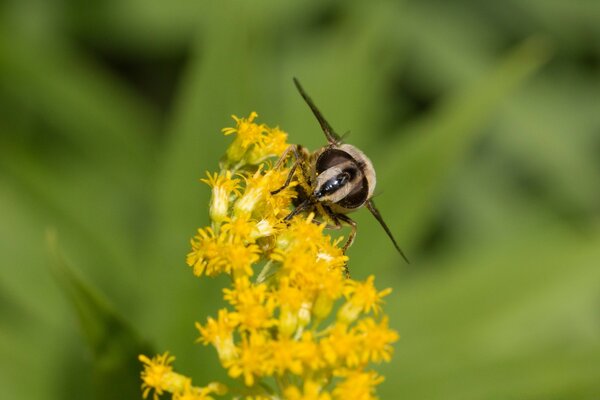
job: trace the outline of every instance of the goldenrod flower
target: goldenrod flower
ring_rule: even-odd
[[[220,222],[228,217],[229,200],[232,194],[239,194],[239,179],[232,179],[232,175],[231,171],[226,171],[220,175],[216,173],[212,174],[207,172],[208,179],[201,179],[201,181],[207,183],[212,189],[209,212],[210,216],[213,221]]]
[[[269,362],[272,356],[269,351],[268,340],[265,333],[261,332],[250,335],[242,335],[242,340],[238,350],[239,356],[224,363],[224,367],[228,369],[229,375],[233,378],[242,377],[246,386],[252,386],[256,383],[256,378],[259,377],[271,375],[273,369],[272,364]]]
[[[262,137],[265,130],[264,126],[253,123],[254,119],[259,115],[255,112],[252,112],[248,118],[239,118],[233,114],[232,117],[236,122],[236,127],[225,128],[222,130],[225,135],[236,134],[236,137],[234,141],[229,147],[227,151],[227,157],[230,162],[235,163],[241,161],[250,146],[255,146],[262,142]]]
[[[233,117],[237,126],[222,130],[227,135],[236,134],[217,173],[209,173],[203,181],[211,187],[210,226],[200,229],[191,241],[191,249],[186,261],[197,277],[225,274],[231,278],[231,285],[222,291],[227,306],[219,310],[216,318],[208,317],[205,324],[195,323],[199,333],[198,342],[215,347],[221,364],[232,378],[241,382],[233,398],[251,400],[283,399],[296,400],[375,400],[375,388],[384,379],[368,368],[370,364],[391,360],[393,342],[398,341],[398,334],[388,326],[388,318],[382,312],[383,299],[392,289],[376,290],[373,275],[361,282],[345,278],[344,269],[348,259],[339,246],[343,238],[334,239],[325,232],[326,221],[314,214],[296,216],[289,221],[283,220],[291,212],[297,184],[306,187],[302,174],[296,174],[286,189],[280,190],[290,173],[290,165],[282,164],[275,169],[270,158],[279,157],[288,146],[285,132],[255,122],[257,114],[253,112],[246,118]],[[172,371],[172,358],[166,353],[150,359],[143,355],[142,391],[145,398],[152,392],[155,399],[168,392],[176,400],[198,400],[223,395],[226,387],[215,382],[201,388],[192,386],[191,379]]]
[[[285,399],[290,400],[331,400],[331,397],[329,393],[323,390],[323,385],[311,379],[307,379],[302,386],[302,390],[295,386],[289,386],[285,388],[284,393]]]
[[[276,127],[270,130],[267,130],[267,134],[262,137],[262,141],[252,148],[247,157],[249,164],[257,165],[270,157],[277,156],[284,152],[288,146],[286,142],[287,138],[287,134]]]
[[[258,116],[257,112],[252,112],[248,118],[239,118],[233,114],[232,117],[236,122],[236,127],[225,128],[222,130],[225,135],[237,134],[235,140],[229,147],[226,154],[229,165],[237,165],[246,163],[252,165],[257,165],[264,161],[270,157],[279,156],[287,147],[287,134],[278,128],[270,128],[262,124],[259,125],[253,122]]]
[[[340,374],[345,379],[339,383],[333,391],[334,398],[337,400],[369,400],[376,399],[375,394],[375,386],[379,384],[383,381],[383,377],[379,376],[373,371],[350,370],[346,370]]]
[[[201,337],[197,340],[205,344],[212,344],[217,350],[221,362],[226,362],[236,357],[237,351],[233,339],[233,333],[236,325],[229,312],[225,309],[221,309],[219,312],[217,321],[210,317],[209,317],[206,325],[204,327],[196,321],[196,328],[199,330]]]
[[[321,340],[320,345],[324,358],[333,369],[340,367],[345,367],[352,368],[358,366],[360,361],[360,339],[352,330],[348,330],[346,326],[341,324],[335,324],[330,330],[327,336]]]
[[[360,313],[370,313],[372,310],[375,315],[380,311],[383,297],[391,293],[391,287],[378,292],[373,284],[375,276],[371,275],[363,282],[350,281],[346,287],[345,294],[350,300],[339,310],[337,318],[339,322],[347,323],[351,323],[358,317]]]
[[[379,323],[370,317],[359,321],[356,330],[362,337],[361,344],[361,360],[364,364],[370,361],[378,363],[382,361],[390,362],[393,350],[392,344],[399,339],[398,333],[388,328],[388,319],[386,315]]]
[[[145,400],[153,389],[153,400],[157,399],[166,392],[172,393],[172,399],[185,400],[212,400],[211,393],[222,395],[227,392],[226,388],[221,384],[213,382],[205,387],[196,387],[192,386],[191,379],[182,375],[173,372],[171,365],[175,358],[167,353],[155,356],[151,359],[144,355],[140,355],[139,359],[144,365],[144,369],[141,374],[142,380],[142,395]]]
[[[284,375],[287,371],[295,375],[301,376],[303,372],[303,364],[301,359],[298,355],[300,348],[297,341],[281,335],[277,340],[271,340],[269,343],[270,348],[268,353],[272,355],[269,361],[272,365],[275,373],[280,376]]]
[[[253,333],[257,332],[262,329],[268,329],[276,323],[273,317],[273,313],[275,306],[274,298],[271,296],[267,296],[267,289],[266,284],[252,285],[247,277],[243,277],[235,280],[234,288],[232,290],[226,289],[224,297],[229,303],[235,307],[236,312],[230,314],[232,320],[235,321],[240,331],[249,331]]]

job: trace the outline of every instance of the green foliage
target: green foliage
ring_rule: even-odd
[[[201,385],[218,378],[214,353],[198,345],[189,351],[196,334],[192,322],[213,313],[221,295],[211,281],[195,279],[184,263],[190,236],[207,222],[209,190],[197,180],[215,167],[228,141],[219,130],[234,123],[228,115],[257,111],[262,121],[288,131],[291,140],[313,149],[325,143],[317,124],[293,87],[291,77],[297,76],[334,127],[369,155],[378,170],[377,205],[412,262],[405,266],[375,221],[365,212],[358,212],[359,236],[350,251],[352,272],[358,279],[372,273],[395,289],[385,305],[392,325],[402,334],[393,362],[380,371],[388,378],[379,391],[383,399],[590,399],[600,393],[600,289],[600,112],[600,4],[593,2],[530,1],[526,2],[316,2],[176,2],[129,0],[97,2],[83,6],[76,2],[10,0],[0,5],[0,351],[0,383],[4,397],[34,399],[86,398],[119,387],[136,387],[139,365],[131,359],[146,341],[177,356],[176,367]],[[45,235],[49,227],[56,230],[72,271],[61,261],[48,261]]]

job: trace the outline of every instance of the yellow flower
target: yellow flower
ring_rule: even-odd
[[[362,336],[361,355],[361,359],[364,364],[370,361],[377,363],[383,361],[390,362],[393,350],[392,343],[396,342],[399,337],[396,332],[388,328],[388,319],[385,315],[378,325],[372,318],[363,319],[357,323],[356,331]]]
[[[361,282],[345,278],[344,272],[348,259],[341,247],[343,238],[333,239],[325,233],[326,221],[322,209],[308,215],[301,213],[288,221],[297,187],[310,189],[303,173],[298,169],[286,188],[282,188],[290,173],[290,160],[285,160],[274,169],[271,157],[280,156],[288,146],[285,131],[254,122],[258,114],[252,112],[248,118],[234,118],[237,126],[222,130],[227,135],[236,134],[217,173],[208,173],[203,181],[212,188],[210,208],[211,227],[201,228],[191,241],[191,250],[186,263],[193,268],[194,275],[211,277],[228,273],[232,284],[222,291],[227,306],[219,310],[216,318],[208,317],[205,324],[195,323],[200,335],[197,341],[215,348],[222,366],[230,376],[245,386],[235,398],[250,400],[285,399],[291,400],[375,400],[375,388],[383,379],[374,372],[365,370],[369,364],[390,361],[394,344],[399,335],[388,326],[388,316],[381,316],[383,299],[392,289],[376,290],[373,275]],[[164,393],[170,393],[175,400],[206,400],[226,392],[224,385],[212,383],[204,387],[193,387],[191,379],[172,370],[172,358],[166,353],[151,359],[143,355],[142,391],[145,398],[152,392],[155,400]],[[254,267],[263,268],[254,280]]]
[[[225,270],[233,275],[234,279],[243,276],[251,276],[253,273],[252,265],[258,261],[260,257],[259,255],[260,250],[256,244],[251,244],[245,245],[241,243],[228,243],[223,249],[223,253],[221,256],[225,261],[226,265]]]
[[[277,230],[282,228],[282,223],[273,216],[269,216],[262,219],[254,224],[253,229],[250,235],[251,240],[256,240],[263,237],[267,237],[276,234]]]
[[[231,274],[236,277],[253,274],[252,265],[258,261],[260,251],[257,245],[252,243],[247,245],[239,240],[231,240],[233,237],[226,235],[232,229],[229,229],[217,236],[211,228],[198,229],[198,234],[191,240],[192,250],[187,257],[187,264],[192,267],[196,276],[204,274],[208,276],[215,276],[222,273]]]
[[[201,388],[191,386],[187,386],[182,392],[177,392],[173,393],[172,400],[215,400],[210,394],[223,395],[227,393],[227,388],[223,385],[219,383],[213,382],[205,387]]]
[[[377,398],[375,395],[375,386],[379,384],[383,381],[383,377],[378,376],[375,372],[371,371],[351,370],[346,370],[340,374],[345,378],[342,382],[338,383],[336,387],[333,391],[334,398],[337,400],[373,400]]]
[[[307,379],[302,386],[302,392],[298,387],[290,385],[286,387],[284,391],[284,395],[286,400],[330,400],[331,398],[330,394],[323,390],[323,385],[311,379]]]
[[[254,334],[252,335],[243,335],[241,345],[238,349],[238,357],[228,361],[224,365],[228,370],[230,377],[234,378],[243,377],[244,384],[247,386],[252,386],[256,383],[256,378],[265,375],[270,375],[273,370],[269,361],[271,357],[266,337],[260,334]]]
[[[254,210],[259,216],[275,218],[279,221],[289,214],[289,209],[292,203],[292,199],[296,197],[296,192],[293,188],[296,186],[296,182],[292,182],[284,189],[273,195],[270,193],[282,188],[289,174],[289,169],[285,168],[281,168],[277,170],[270,170],[266,171],[263,177],[263,181],[266,188],[267,193],[262,202],[258,202],[255,206]]]
[[[211,344],[216,348],[220,359],[222,362],[226,362],[232,359],[238,354],[233,339],[233,333],[236,326],[236,322],[231,317],[230,313],[225,309],[221,309],[218,314],[218,319],[214,320],[213,318],[209,317],[206,325],[204,326],[196,322],[196,327],[199,331],[200,335],[199,341],[206,345]]]
[[[236,137],[233,143],[229,147],[227,151],[227,159],[233,164],[240,162],[244,157],[250,146],[260,143],[262,139],[265,128],[263,125],[258,125],[253,122],[258,115],[256,112],[252,112],[248,118],[239,118],[234,115],[231,116],[236,122],[236,127],[225,128],[222,130],[225,135],[236,133]]]
[[[253,220],[251,220],[249,214],[242,214],[242,215],[232,217],[234,218],[226,217],[224,219],[224,223],[221,227],[221,232],[226,233],[227,237],[230,242],[243,243],[251,241],[252,237],[251,236],[256,228],[257,223]]]
[[[289,338],[280,336],[277,340],[268,341],[270,346],[269,353],[273,355],[270,361],[274,370],[277,375],[283,375],[288,371],[296,375],[302,375],[303,369],[303,365],[301,359],[297,356],[298,349],[298,342]]]
[[[275,306],[274,299],[267,295],[267,286],[264,284],[252,285],[247,277],[243,277],[235,280],[234,289],[224,289],[224,297],[229,303],[235,307],[236,312],[230,314],[231,319],[236,323],[240,330],[254,332],[260,329],[265,329],[274,325],[276,321],[273,317],[273,313]]]
[[[280,309],[279,322],[279,332],[283,337],[290,336],[296,331],[299,323],[300,311],[302,307],[306,302],[306,298],[305,293],[298,288],[290,285],[290,281],[288,277],[282,277],[280,280],[278,290],[274,293],[274,297]]]
[[[156,399],[166,391],[169,389],[173,373],[171,365],[175,358],[174,356],[170,356],[167,351],[161,355],[157,355],[151,359],[144,355],[140,355],[138,358],[144,365],[144,369],[141,374],[142,382],[143,399],[147,397],[151,390],[154,390],[154,394],[153,398]]]
[[[141,374],[142,380],[142,388],[143,398],[147,398],[150,392],[154,389],[153,399],[156,400],[165,392],[173,393],[171,398],[181,400],[209,400],[214,399],[208,395],[212,393],[222,395],[227,392],[227,388],[222,384],[215,382],[211,383],[205,387],[196,387],[192,386],[191,379],[182,375],[173,372],[171,365],[175,358],[166,352],[151,359],[144,355],[140,355],[138,358],[144,365],[144,369]]]
[[[265,196],[270,192],[269,187],[270,183],[268,179],[266,179],[262,172],[262,164],[257,171],[251,176],[247,176],[245,179],[245,189],[243,194],[236,202],[234,206],[234,211],[235,215],[243,215],[245,214],[250,215],[259,203],[264,200]]]
[[[344,323],[350,323],[358,318],[359,313],[368,313],[372,311],[376,316],[381,309],[382,298],[392,292],[390,287],[386,289],[378,292],[373,284],[375,276],[371,275],[365,282],[350,281],[347,286],[345,292],[346,297],[349,297],[349,301],[342,307],[338,313],[338,321]]]
[[[326,366],[326,362],[323,358],[323,353],[312,332],[308,331],[303,333],[297,344],[297,357],[301,360],[307,371],[313,371],[313,372],[322,370]]]
[[[326,224],[322,223],[318,224],[314,222],[315,213],[311,213],[308,217],[297,216],[293,218],[288,227],[280,236],[278,239],[278,244],[281,251],[283,253],[288,250],[290,246],[300,247],[308,249],[317,250],[318,246],[324,239],[323,230]]]
[[[187,255],[187,264],[193,268],[194,275],[198,276],[205,274],[208,276],[214,276],[226,271],[226,267],[221,258],[221,252],[224,244],[222,238],[218,237],[209,226],[208,228],[198,230],[198,234],[191,240],[192,251]]]
[[[277,127],[275,128],[266,130],[264,135],[259,143],[251,149],[247,156],[247,160],[249,164],[257,165],[269,157],[280,156],[285,151],[288,146],[286,142],[288,135]]]
[[[239,195],[239,179],[232,179],[232,175],[231,171],[227,171],[222,174],[215,173],[211,175],[208,171],[207,174],[208,178],[200,180],[212,187],[212,194],[210,204],[209,213],[212,220],[216,222],[221,222],[227,218],[230,199],[231,195],[234,194]]]
[[[252,165],[257,165],[271,157],[279,156],[285,151],[288,146],[286,142],[287,138],[287,134],[278,128],[270,128],[263,124],[259,125],[253,122],[259,115],[255,112],[251,112],[248,118],[239,118],[234,115],[231,116],[236,122],[236,126],[222,129],[223,133],[226,135],[236,134],[236,138],[227,150],[226,156],[230,165],[235,165],[239,163],[246,163]]]
[[[346,366],[350,368],[355,367],[360,364],[360,338],[351,331],[347,330],[345,325],[337,324],[332,327],[327,336],[322,339],[319,344],[325,359],[332,367]]]

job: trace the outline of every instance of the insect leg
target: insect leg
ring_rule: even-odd
[[[352,244],[356,236],[357,229],[357,225],[356,222],[346,215],[344,214],[336,214],[336,217],[343,222],[347,224],[351,227],[351,231],[349,235],[348,239],[342,248],[344,253],[347,251],[347,250]]]
[[[312,205],[310,199],[307,199],[299,205],[288,215],[282,220],[286,222],[288,221],[292,218],[300,213],[305,210]]]
[[[294,175],[295,171],[300,163],[303,159],[302,153],[299,149],[299,145],[290,145],[284,152],[280,158],[277,162],[274,168],[279,168],[291,151],[295,155],[295,160],[292,166],[284,184],[276,190],[271,192],[272,196],[278,193],[287,187],[288,187]]]
[[[327,215],[335,225],[330,228],[333,229],[342,229],[342,222],[348,224],[351,228],[351,232],[349,235],[348,239],[342,248],[344,254],[353,242],[355,238],[357,229],[356,226],[356,222],[349,217],[343,214],[337,214],[327,207],[322,207],[327,214]],[[347,263],[343,265],[345,277],[350,280],[350,272]]]

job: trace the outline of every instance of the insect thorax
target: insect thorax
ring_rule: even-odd
[[[320,149],[312,156],[316,158],[314,162],[313,181],[313,195],[326,203],[337,212],[347,213],[362,206],[369,199],[373,192],[375,183],[375,176],[371,162],[362,152],[352,145],[343,144],[338,146],[330,146]]]

